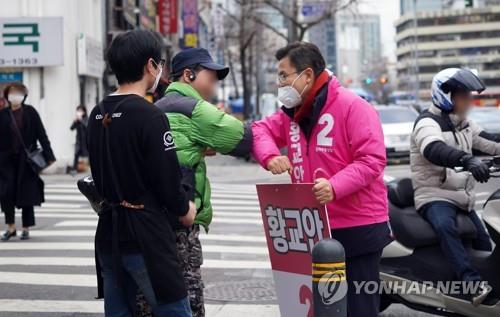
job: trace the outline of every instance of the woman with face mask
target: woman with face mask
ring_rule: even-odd
[[[345,249],[348,280],[348,312],[350,316],[378,317],[379,299],[378,294],[356,293],[355,282],[378,281],[379,277],[378,267],[383,247],[391,241],[388,219],[387,193],[383,180],[383,173],[386,162],[386,153],[380,121],[376,112],[372,106],[349,90],[342,87],[336,78],[325,67],[325,62],[318,48],[311,43],[297,42],[280,49],[276,54],[278,62],[278,97],[283,106],[278,112],[253,125],[253,153],[259,163],[274,174],[289,172],[293,183],[314,183],[312,193],[320,204],[327,206],[332,237],[341,242]],[[279,149],[288,148],[288,156],[282,156]]]
[[[8,226],[6,231],[0,239],[5,242],[18,235],[15,224],[15,208],[22,209],[22,233],[20,238],[24,240],[29,239],[29,227],[35,226],[34,206],[39,206],[44,200],[44,184],[38,173],[28,161],[27,152],[33,152],[41,145],[43,157],[49,165],[56,161],[39,114],[32,106],[25,104],[28,91],[22,83],[13,83],[5,88],[4,95],[8,102],[8,107],[0,111],[0,168],[0,196],[1,208],[5,215],[5,222]]]
[[[86,107],[82,105],[78,105],[76,109],[76,116],[69,130],[76,130],[76,134],[75,151],[73,165],[69,171],[72,175],[77,173],[79,160],[82,157],[88,157],[87,141],[86,140],[88,119]]]

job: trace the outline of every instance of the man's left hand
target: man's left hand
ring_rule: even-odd
[[[332,186],[328,180],[324,178],[319,178],[315,180],[315,184],[313,187],[313,195],[314,193],[316,199],[321,205],[325,205],[333,201],[335,197],[334,192]]]

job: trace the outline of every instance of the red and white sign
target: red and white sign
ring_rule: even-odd
[[[160,33],[164,35],[177,33],[178,29],[178,0],[158,0],[157,7],[158,14],[159,20],[159,29]]]
[[[313,184],[267,184],[265,185],[257,185],[257,189],[274,279],[281,315],[289,317],[313,317],[312,296],[312,266],[311,253],[314,246],[319,240],[331,237],[326,207],[318,204],[312,193]]]

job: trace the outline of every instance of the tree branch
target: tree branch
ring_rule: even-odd
[[[288,37],[276,28],[270,24],[261,19],[257,16],[253,16],[252,18],[254,22],[255,22],[265,27],[279,36],[286,40],[288,40]]]
[[[297,26],[299,23],[297,19],[297,17],[295,17],[289,12],[285,9],[283,8],[279,5],[275,3],[271,0],[264,0],[263,3],[274,9],[280,13],[283,17],[287,19],[293,24]]]

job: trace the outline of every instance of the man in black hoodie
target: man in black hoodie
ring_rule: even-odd
[[[89,118],[88,133],[89,158],[93,177],[98,191],[110,207],[100,216],[96,234],[97,271],[101,273],[103,287],[99,295],[104,297],[106,316],[132,316],[135,305],[135,296],[138,290],[143,293],[155,316],[167,316],[186,317],[191,315],[186,289],[178,261],[175,234],[170,224],[173,218],[188,226],[192,225],[196,211],[193,203],[189,202],[181,184],[181,173],[175,150],[175,145],[167,119],[163,112],[144,99],[147,90],[154,91],[160,79],[164,62],[161,58],[161,38],[157,33],[143,30],[135,30],[116,36],[107,53],[107,59],[119,83],[118,90],[105,98],[92,112]]]

